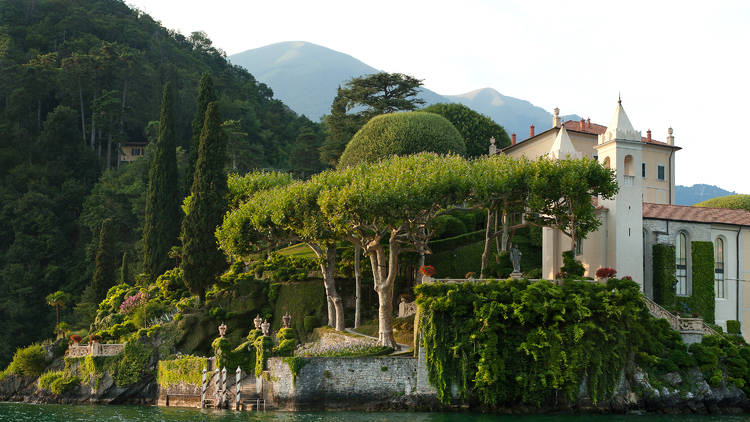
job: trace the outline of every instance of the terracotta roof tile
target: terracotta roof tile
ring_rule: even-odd
[[[663,204],[643,203],[643,218],[706,223],[715,223],[750,226],[750,212],[743,210],[688,206],[683,206]]]
[[[606,126],[601,125],[594,123],[584,122],[582,129],[581,126],[580,121],[569,120],[564,122],[563,124],[567,130],[571,130],[573,131],[593,134],[600,135],[605,133],[607,128]],[[649,140],[645,137],[641,137],[642,142],[657,145],[668,145],[667,143],[659,141],[653,139]]]

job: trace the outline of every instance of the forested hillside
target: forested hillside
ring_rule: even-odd
[[[162,86],[169,80],[173,85],[179,167],[183,173],[190,155],[191,122],[195,113],[200,74],[210,72],[229,141],[227,162],[231,170],[242,173],[252,168],[278,168],[305,175],[320,169],[317,150],[323,138],[321,126],[297,115],[273,96],[272,91],[245,70],[227,63],[225,56],[202,32],[186,36],[162,27],[158,21],[118,0],[0,0],[0,367],[4,367],[16,347],[51,335],[56,315],[44,300],[47,295],[60,289],[72,295],[63,312],[76,312],[76,321],[85,321],[97,304],[84,289],[90,284],[102,220],[110,217],[116,241],[111,251],[113,276],[134,278],[140,269],[140,244],[150,148],[145,157],[130,164],[119,164],[119,149],[125,143],[151,141],[157,131]],[[181,175],[183,193],[188,188],[187,176]]]

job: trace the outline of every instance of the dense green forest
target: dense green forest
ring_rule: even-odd
[[[243,173],[250,169],[267,168],[286,170],[303,177],[323,168],[316,153],[325,135],[320,125],[296,114],[274,97],[272,91],[246,71],[227,62],[225,55],[202,32],[186,36],[162,27],[158,21],[118,0],[0,0],[0,368],[6,365],[16,347],[50,336],[55,323],[55,313],[44,300],[48,294],[62,289],[72,296],[63,313],[76,313],[75,321],[89,321],[97,303],[91,283],[102,223],[107,218],[108,238],[116,240],[105,256],[115,261],[108,270],[132,283],[140,271],[141,241],[149,164],[153,152],[149,145],[145,157],[127,165],[119,163],[120,147],[127,142],[155,141],[163,86],[167,81],[172,83],[178,163],[181,180],[192,180],[185,173],[197,145],[191,145],[191,123],[195,115],[199,79],[203,73],[210,73],[227,138],[227,170]],[[179,187],[184,195],[189,187],[187,183]]]

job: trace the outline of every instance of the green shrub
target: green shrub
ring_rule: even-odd
[[[727,329],[727,333],[730,334],[737,334],[735,335],[741,334],[740,323],[739,321],[735,320],[728,320],[727,322],[726,320]]]
[[[256,339],[254,343],[256,360],[255,367],[255,376],[258,377],[262,375],[263,371],[267,369],[267,359],[271,356],[271,352],[273,347],[273,339],[269,336],[261,336]]]
[[[500,149],[510,144],[510,139],[504,128],[496,123],[490,118],[479,113],[464,105],[455,103],[444,104],[444,103],[433,104],[421,110],[424,111],[438,114],[449,120],[459,132],[465,141],[467,152],[467,157],[477,157],[483,155],[487,155],[490,144],[490,138],[495,138],[496,142],[496,147]]]
[[[513,270],[512,262],[510,259],[510,254],[507,250],[497,255],[496,260],[491,260],[486,270],[485,278],[486,277],[505,278],[509,277]]]
[[[560,268],[561,272],[567,273],[569,277],[583,277],[585,271],[585,267],[580,262],[576,260],[574,256],[574,252],[572,250],[568,251],[564,251],[562,254],[563,260],[563,266]]]
[[[525,277],[529,279],[541,279],[542,277],[542,269],[540,268],[532,268],[526,272]]]
[[[311,333],[318,323],[318,318],[315,316],[304,316],[304,318],[303,325],[305,334],[307,334]]]
[[[163,315],[169,311],[173,307],[158,300],[151,300],[146,303],[135,310],[132,315],[133,324],[138,328],[144,328],[148,327],[150,322]]]
[[[444,214],[435,218],[432,223],[432,237],[436,239],[440,239],[448,237],[454,237],[466,233],[467,227],[460,219],[448,214]]]
[[[726,208],[733,209],[742,209],[750,211],[750,195],[742,194],[738,194],[734,195],[730,195],[714,198],[695,204],[695,206],[704,207]]]
[[[47,365],[44,348],[39,344],[36,343],[29,346],[17,349],[10,364],[6,370],[9,373],[25,376],[31,376],[36,377],[42,374]]]
[[[167,271],[158,277],[155,283],[159,290],[163,298],[171,300],[177,300],[191,296],[184,281],[182,269],[178,268]]]
[[[117,356],[114,365],[113,377],[118,387],[126,387],[140,381],[147,372],[151,355],[151,350],[145,345],[135,342],[130,342],[126,344],[121,355]]]
[[[198,387],[202,386],[202,371],[207,368],[207,358],[185,355],[173,360],[159,361],[157,373],[157,381],[159,385],[165,388],[171,386],[176,385],[182,382],[188,384]]]
[[[677,282],[675,275],[676,266],[675,257],[675,247],[672,245],[657,244],[653,246],[653,289],[654,301],[661,305],[670,309],[674,306],[676,298],[675,286]]]
[[[484,224],[486,220],[486,210],[476,208],[468,209],[460,209],[456,208],[449,211],[448,214],[457,218],[463,222],[466,227],[466,231],[472,232],[473,231],[486,229],[485,228]]]
[[[39,379],[37,388],[40,390],[46,390],[56,395],[60,395],[73,389],[81,383],[81,379],[80,378],[65,371],[48,371],[41,375]]]
[[[293,329],[289,328],[283,328],[279,330],[276,336],[278,341],[278,345],[273,349],[273,353],[277,356],[293,356],[297,343],[296,336]]]
[[[421,112],[399,112],[375,116],[358,131],[347,145],[339,160],[339,168],[347,167],[361,163],[375,162],[393,155],[408,155],[421,152],[452,153],[462,154],[466,153],[466,147],[460,134],[452,124],[445,118],[436,114]]]
[[[270,275],[271,280],[275,282],[288,281],[299,281],[306,280],[311,272],[319,268],[314,260],[306,257],[294,256],[289,256],[276,253],[272,253],[264,262],[255,264],[254,269],[256,274]]]

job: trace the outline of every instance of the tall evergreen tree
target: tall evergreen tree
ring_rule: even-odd
[[[189,157],[188,168],[185,174],[185,191],[189,191],[192,185],[196,162],[198,157],[199,144],[204,124],[206,109],[210,102],[217,101],[213,89],[213,81],[208,73],[203,73],[200,78],[197,102],[197,109],[192,124],[192,130],[189,147]]]
[[[103,219],[99,234],[99,241],[95,258],[95,268],[92,283],[97,299],[100,300],[105,297],[107,292],[114,284],[115,268],[116,268],[115,261],[115,241],[113,220],[111,218]]]
[[[186,215],[182,225],[182,254],[181,265],[184,272],[184,280],[189,290],[203,298],[206,288],[215,282],[216,278],[227,265],[224,256],[218,248],[214,233],[220,224],[227,209],[227,177],[224,171],[226,156],[226,136],[222,129],[216,103],[212,102],[207,107],[203,129],[201,135],[195,172],[191,189],[192,198],[189,203]]]
[[[129,266],[129,258],[127,250],[123,253],[120,272],[120,282],[123,283],[128,283],[130,279],[128,264]]]
[[[180,216],[177,167],[176,160],[174,122],[171,84],[167,82],[164,87],[161,110],[159,133],[154,157],[150,168],[146,204],[143,240],[144,246],[143,270],[152,281],[170,267],[169,249],[176,243],[179,232]]]

